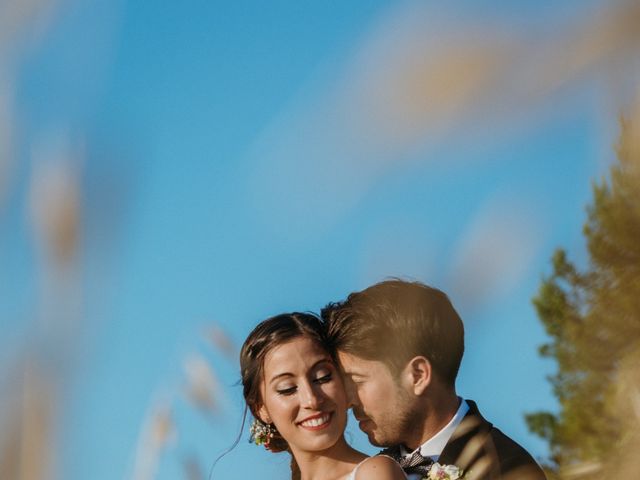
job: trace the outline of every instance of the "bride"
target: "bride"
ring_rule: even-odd
[[[398,464],[388,456],[368,457],[347,444],[344,437],[348,407],[343,382],[335,362],[326,345],[323,325],[314,315],[301,313],[276,315],[260,323],[247,338],[241,350],[240,359],[244,398],[255,419],[251,428],[252,440],[273,452],[288,451],[291,455],[291,473],[294,480],[406,480],[406,476]]]

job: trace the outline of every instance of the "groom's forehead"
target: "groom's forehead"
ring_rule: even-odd
[[[384,364],[380,361],[367,359],[339,350],[337,354],[340,367],[345,374],[354,375],[366,376],[382,368],[385,368]]]

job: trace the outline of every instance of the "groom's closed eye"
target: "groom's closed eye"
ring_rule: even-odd
[[[347,379],[348,377],[349,381],[356,385],[360,385],[364,383],[366,381],[366,377],[360,374],[347,374]]]

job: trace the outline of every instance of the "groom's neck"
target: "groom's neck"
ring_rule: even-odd
[[[452,419],[460,406],[460,400],[454,389],[443,389],[440,391],[432,392],[424,398],[422,411],[425,413],[422,423],[422,429],[405,444],[411,452],[440,432]]]

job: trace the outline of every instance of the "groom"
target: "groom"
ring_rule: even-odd
[[[474,479],[493,480],[545,480],[545,475],[529,453],[482,417],[475,403],[456,396],[455,382],[464,349],[464,331],[462,322],[445,293],[420,283],[390,279],[348,296],[346,301],[329,305],[323,309],[322,316],[328,327],[329,338],[335,349],[345,375],[347,392],[356,418],[372,444],[388,448],[381,453],[397,458],[411,479],[424,478],[434,462],[457,467]]]

